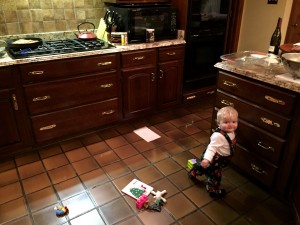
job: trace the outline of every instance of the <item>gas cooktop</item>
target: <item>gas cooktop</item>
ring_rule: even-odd
[[[26,48],[18,49],[10,48],[8,52],[12,58],[16,59],[33,57],[51,55],[57,55],[61,54],[81,52],[106,49],[114,48],[116,47],[112,45],[99,39],[88,40],[76,39],[66,39],[64,40],[43,41],[41,45],[40,45],[35,48]]]

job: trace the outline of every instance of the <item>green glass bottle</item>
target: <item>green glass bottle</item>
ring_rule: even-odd
[[[279,51],[279,48],[281,40],[281,29],[282,19],[283,18],[279,17],[277,23],[277,25],[274,32],[273,32],[270,43],[268,52],[274,54],[278,55]]]

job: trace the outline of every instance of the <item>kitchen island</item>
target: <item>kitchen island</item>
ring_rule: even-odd
[[[0,106],[3,113],[0,121],[3,125],[1,131],[0,148],[1,156],[3,157],[40,147],[58,141],[67,139],[107,127],[122,121],[146,115],[161,110],[174,107],[181,104],[183,66],[185,41],[176,39],[149,43],[134,44],[107,49],[87,51],[14,59],[7,57],[0,59],[0,94],[1,102]]]
[[[293,186],[297,176],[296,172],[299,161],[299,149],[300,137],[299,133],[300,125],[300,84],[299,80],[293,80],[290,74],[286,74],[285,69],[282,70],[284,74],[267,72],[266,68],[258,68],[243,66],[233,63],[224,61],[216,64],[215,67],[219,69],[217,85],[217,90],[213,120],[216,118],[216,112],[218,108],[228,105],[235,107],[239,112],[239,127],[237,131],[237,148],[233,160],[234,166],[248,175],[271,191],[283,197],[288,197],[293,190]]]

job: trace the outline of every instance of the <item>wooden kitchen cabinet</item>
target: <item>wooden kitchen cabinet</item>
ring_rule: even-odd
[[[22,77],[22,83],[36,143],[41,143],[77,135],[92,130],[98,129],[102,126],[110,124],[121,119],[121,102],[120,98],[119,61],[118,54],[104,55],[53,61],[20,65],[20,69]]]
[[[213,116],[213,121],[215,121],[217,109],[229,105],[235,107],[239,113],[239,126],[237,130],[237,147],[232,162],[235,166],[243,171],[268,188],[282,195],[287,195],[286,190],[289,186],[288,182],[290,178],[293,162],[287,162],[286,155],[296,155],[295,147],[288,144],[294,139],[296,134],[294,125],[297,112],[296,108],[299,98],[297,94],[291,91],[260,82],[253,79],[244,77],[238,74],[220,70],[217,83],[217,91],[215,101],[215,110]]]
[[[122,69],[122,75],[123,97],[123,114],[125,118],[132,118],[137,117],[148,114],[155,110],[155,105],[157,85],[157,71],[156,73],[157,56],[156,49],[152,49],[148,50],[143,50],[121,53]]]
[[[174,106],[181,103],[181,96],[183,68],[184,46],[180,45],[179,46],[163,47],[157,49],[143,50],[122,53],[121,60],[122,58],[122,70],[123,92],[123,112],[125,118],[132,118],[148,114],[152,112]]]
[[[17,84],[18,80],[18,74],[16,70],[12,67],[2,67],[0,70],[0,109],[1,113],[0,122],[1,126],[0,133],[0,150],[1,156],[5,156],[17,151],[17,150],[27,146],[31,143],[30,138],[30,130],[25,121],[25,117],[24,106],[20,91]]]
[[[180,104],[181,103],[182,89],[183,66],[184,54],[184,46],[175,46],[173,47],[168,47],[160,48],[159,51],[158,75],[158,97],[157,99],[158,109],[163,109]]]

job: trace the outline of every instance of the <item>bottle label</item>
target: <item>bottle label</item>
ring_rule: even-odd
[[[275,49],[275,46],[269,46],[269,48],[268,52],[273,53],[274,53]]]

